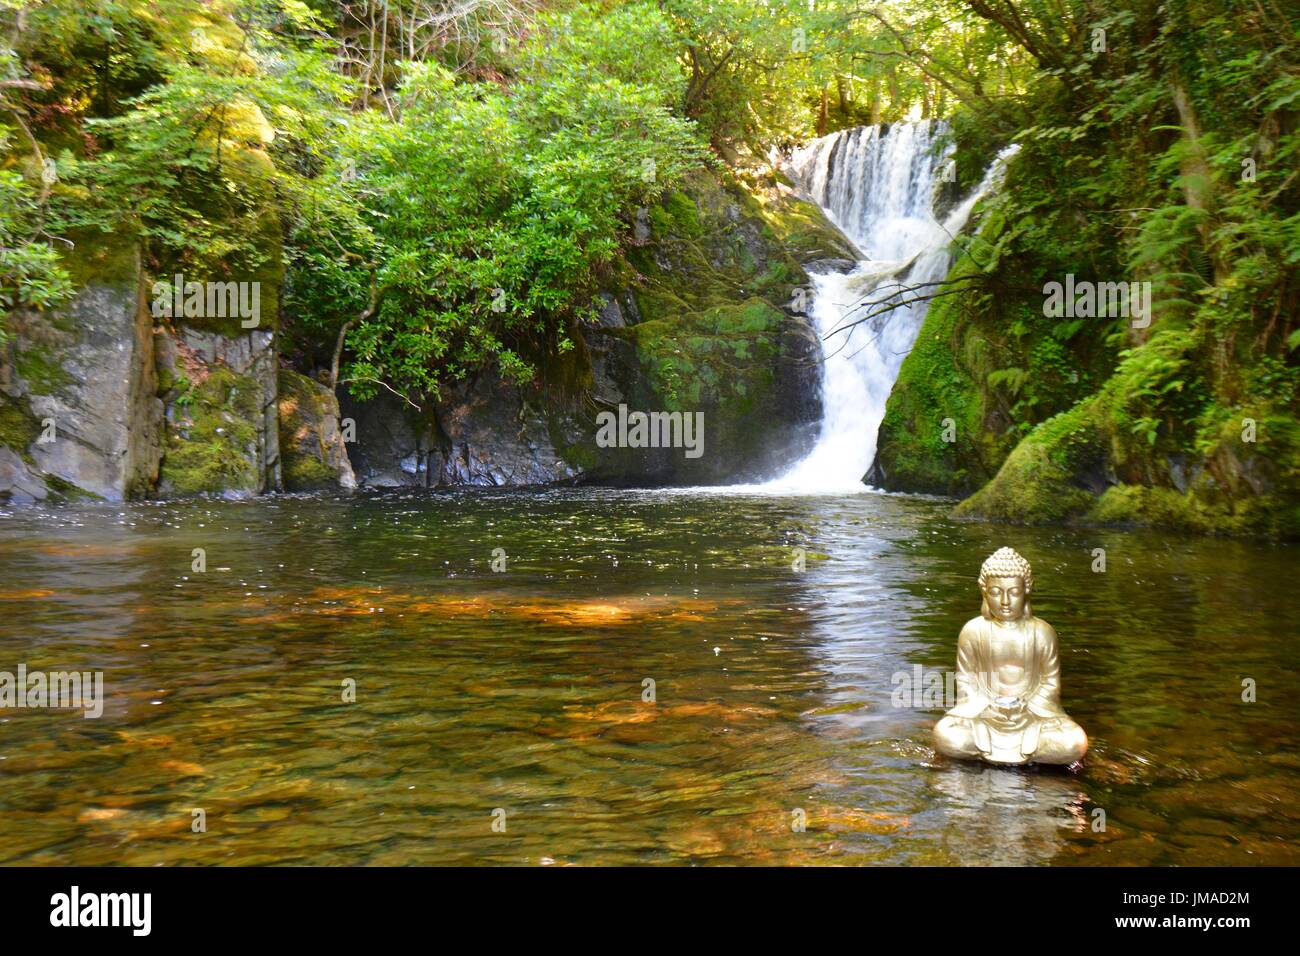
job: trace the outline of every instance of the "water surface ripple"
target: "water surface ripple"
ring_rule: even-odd
[[[0,859],[9,864],[856,864],[1243,864],[1300,862],[1300,758],[1295,725],[1295,635],[1300,567],[1295,547],[1132,532],[997,527],[948,521],[948,502],[875,494],[834,497],[711,495],[585,489],[523,493],[485,491],[178,502],[0,512],[0,670],[103,670],[108,698],[100,720],[69,711],[0,709]],[[974,578],[985,555],[1008,543],[1035,564],[1035,610],[1062,638],[1064,705],[1091,734],[1093,749],[1079,774],[961,766],[934,756],[928,732],[943,710],[893,707],[896,674],[951,669],[959,626],[979,610]],[[1093,548],[1106,549],[1107,572],[1092,573]],[[193,548],[206,550],[207,573],[191,571]],[[193,809],[205,810],[208,832],[192,833]],[[1243,679],[1257,681],[1257,702],[1242,701]],[[492,832],[494,809],[506,810],[506,833]],[[504,549],[506,571],[492,571],[493,549]],[[656,703],[642,702],[644,680],[654,680]],[[341,700],[346,679],[356,681],[356,702]]]

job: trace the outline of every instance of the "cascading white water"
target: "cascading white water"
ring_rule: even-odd
[[[888,396],[924,318],[927,301],[911,301],[933,290],[950,269],[952,238],[963,228],[976,202],[992,188],[1016,146],[1008,147],[990,167],[982,183],[939,222],[934,213],[936,184],[949,156],[933,147],[943,127],[932,120],[881,127],[862,127],[825,136],[794,153],[788,167],[800,185],[855,244],[864,257],[851,272],[815,274],[811,318],[823,342],[823,416],[816,444],[808,456],[768,486],[773,490],[809,492],[848,492],[864,490],[862,480],[875,458],[877,434]]]

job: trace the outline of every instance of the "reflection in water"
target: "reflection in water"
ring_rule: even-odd
[[[1114,531],[1008,528],[948,522],[945,502],[872,494],[825,498],[569,490],[205,501],[0,513],[0,668],[103,670],[108,700],[100,721],[61,711],[0,710],[0,852],[8,863],[918,863],[1297,863],[1299,764],[1294,723],[1294,548]],[[978,563],[999,544],[1011,544],[1035,565],[1035,609],[1061,633],[1064,701],[1094,742],[1081,774],[957,765],[933,754],[929,731],[943,711],[893,707],[895,672],[952,668],[959,626],[976,612]],[[1093,548],[1107,549],[1108,572],[1091,573]],[[207,573],[191,571],[191,549],[206,549]],[[208,833],[191,832],[192,809],[206,810]],[[491,832],[493,809],[507,810],[507,833]],[[1240,700],[1245,677],[1258,682],[1258,702]],[[490,570],[496,547],[507,552],[507,571]],[[356,681],[356,702],[341,699],[346,680]],[[791,568],[798,547],[807,550],[805,570]]]
[[[941,836],[946,850],[957,860],[1003,866],[1048,863],[1060,848],[1064,829],[1080,833],[1088,829],[1089,818],[1085,808],[1086,798],[1077,781],[1068,774],[1052,771],[1038,772],[974,765],[950,769],[935,775],[933,783],[944,824]]]

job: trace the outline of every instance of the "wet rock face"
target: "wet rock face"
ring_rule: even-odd
[[[737,307],[673,316],[671,320],[634,324],[629,329],[589,330],[584,335],[591,358],[593,403],[614,422],[620,411],[692,415],[697,426],[688,455],[687,447],[634,447],[634,440],[623,446],[601,447],[590,430],[577,447],[590,456],[584,472],[587,481],[623,485],[678,484],[720,484],[761,480],[790,468],[813,445],[820,416],[820,347],[814,332],[801,316],[788,315],[756,298]]]
[[[5,397],[8,417],[25,417],[31,427],[18,438],[7,428],[3,441],[8,450],[0,492],[7,483],[11,500],[42,499],[46,496],[32,493],[40,486],[56,492],[55,497],[81,492],[116,502],[151,487],[159,470],[162,406],[157,397],[150,321],[135,274],[118,284],[89,284],[63,309],[47,314],[21,313],[14,317],[12,342],[0,365],[0,389]]]
[[[6,446],[0,446],[0,502],[23,505],[43,501],[49,496],[50,492],[42,477],[31,469],[16,452]]]
[[[383,394],[362,403],[344,395],[340,402],[344,420],[354,421],[356,441],[347,447],[359,486],[377,488],[393,487],[504,486],[545,485],[575,480],[582,473],[557,452],[555,440],[563,442],[567,423],[553,411],[545,412],[515,386],[501,381],[495,373],[485,372],[445,390],[444,399],[419,411],[394,396]]]
[[[431,459],[430,483],[436,485],[538,485],[568,481],[578,477],[578,472],[564,461],[551,440],[552,421],[515,386],[504,383],[493,373],[484,373],[448,391],[448,397],[436,407],[436,417],[445,441]]]
[[[108,280],[88,282],[64,309],[45,315],[17,315],[13,338],[0,366],[5,426],[0,441],[9,451],[0,470],[0,498],[20,502],[90,495],[112,501],[141,497],[199,493],[250,495],[280,488],[276,350],[273,330],[260,329],[237,335],[186,327],[154,326],[136,255],[131,255]]]
[[[436,425],[432,418],[403,404],[401,400],[384,393],[362,403],[352,399],[343,386],[340,390],[339,403],[343,426],[353,426],[356,440],[348,444],[347,449],[358,487],[381,488],[412,486],[428,486],[428,458],[438,446]]]

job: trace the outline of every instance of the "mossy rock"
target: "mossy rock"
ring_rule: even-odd
[[[139,267],[139,255],[138,238],[130,232],[107,234],[102,232],[81,230],[70,232],[71,248],[63,251],[62,263],[75,287],[82,288],[91,285],[133,285],[138,281]]]
[[[798,262],[805,263],[821,259],[857,260],[861,257],[850,241],[829,220],[821,209],[815,203],[787,196],[782,202],[759,203],[759,212],[766,219],[771,236]]]
[[[694,410],[706,405],[741,417],[754,410],[755,398],[775,380],[769,363],[779,349],[775,335],[785,316],[762,298],[752,297],[742,302],[714,306],[699,312],[674,312],[656,305],[651,317],[627,330],[650,374],[652,387],[664,400],[665,411]]]
[[[46,502],[69,502],[102,500],[97,494],[80,488],[59,476],[41,472],[29,448],[37,441],[43,430],[41,423],[31,411],[24,399],[13,399],[0,392],[0,446],[8,447],[37,475],[47,490]]]
[[[27,406],[25,401],[11,399],[0,391],[0,444],[11,449],[29,464],[34,464],[28,449],[41,433],[42,429],[40,423]]]
[[[805,260],[856,257],[852,246],[816,206],[798,199],[774,178],[745,173],[701,171],[691,175],[648,214],[650,235],[612,268],[607,290],[629,322],[600,331],[628,351],[615,350],[620,390],[632,410],[705,413],[705,455],[693,461],[677,453],[642,455],[556,445],[567,461],[581,465],[596,480],[705,483],[754,477],[798,457],[800,441],[811,441],[819,415],[817,345],[806,319],[788,311],[796,290],[808,284]]]
[[[160,474],[160,486],[163,490],[180,494],[222,493],[255,494],[259,491],[257,421],[260,414],[259,401],[260,387],[252,377],[239,375],[222,366],[215,366],[200,384],[189,383],[174,405],[176,420],[170,423]]]
[[[971,494],[994,477],[1019,440],[1038,424],[1068,409],[1093,391],[1095,368],[1108,360],[1101,351],[1085,360],[1070,357],[1064,342],[1080,332],[1043,319],[1041,306],[1023,286],[1001,291],[1001,273],[1017,265],[1000,266],[1000,257],[1014,232],[997,206],[977,206],[975,234],[965,237],[940,295],[932,300],[911,352],[904,358],[879,431],[876,458],[867,481],[888,490],[961,496]]]
[[[1125,363],[1097,394],[1034,428],[1014,449],[995,477],[974,495],[956,507],[954,516],[1032,523],[1063,522],[1078,524],[1144,526],[1202,533],[1262,535],[1286,539],[1300,538],[1300,430],[1290,416],[1264,408],[1228,413],[1224,424],[1207,426],[1211,440],[1194,449],[1187,433],[1154,433],[1146,440],[1134,435],[1133,408],[1150,402],[1137,371],[1147,359],[1143,349],[1158,350],[1165,358],[1180,353],[1193,354],[1200,348],[1196,340],[1170,329],[1129,353]],[[1259,422],[1257,441],[1244,441],[1238,424],[1244,417]],[[1191,460],[1191,468],[1178,463]]]
[[[1016,442],[1005,412],[978,372],[983,355],[970,348],[963,296],[956,295],[936,299],[931,305],[890,394],[878,434],[876,458],[866,481],[887,490],[958,496],[968,495],[991,478]],[[948,281],[959,281],[975,270],[971,260],[963,258],[949,274]]]
[[[285,490],[292,492],[315,491],[335,488],[338,484],[336,472],[321,459],[308,455],[290,455],[282,459],[282,474]]]
[[[278,375],[278,424],[282,481],[286,491],[301,492],[335,489],[340,485],[340,474],[328,461],[331,451],[322,432],[326,421],[337,421],[339,414],[337,405],[326,388],[304,375],[282,368]]]
[[[1117,485],[1108,489],[1082,519],[1085,524],[1149,527],[1203,534],[1244,535],[1259,535],[1287,540],[1300,539],[1300,501],[1293,496],[1269,495],[1241,499],[1231,504],[1206,498],[1193,491],[1183,492],[1168,488],[1127,485]]]
[[[1091,400],[1042,424],[1016,446],[994,478],[974,495],[957,505],[954,515],[1024,523],[1052,523],[1080,517],[1090,509],[1096,497],[1079,475],[1096,467],[1098,454],[1097,443],[1102,439],[1093,420],[1095,400]]]
[[[32,342],[26,342],[23,347],[17,350],[15,358],[15,368],[34,394],[45,395],[53,394],[72,380],[70,375],[59,362],[57,350],[53,347]]]

